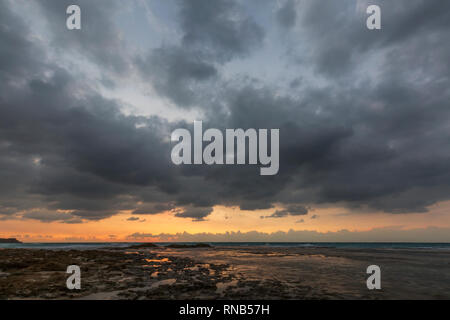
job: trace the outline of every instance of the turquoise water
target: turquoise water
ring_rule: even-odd
[[[315,242],[236,242],[203,242],[215,246],[233,246],[240,247],[257,246],[280,247],[322,247],[345,248],[376,248],[399,249],[415,248],[416,249],[450,249],[450,243],[387,243],[347,242],[346,243],[336,242],[323,242],[319,243]],[[109,242],[105,243],[33,243],[11,244],[0,244],[0,248],[24,248],[47,249],[93,249],[103,247],[125,247],[139,243],[126,243],[116,242],[114,243]],[[170,244],[174,244],[174,242],[167,243],[154,243],[161,246],[165,246]],[[199,242],[176,242],[178,244],[194,244]]]

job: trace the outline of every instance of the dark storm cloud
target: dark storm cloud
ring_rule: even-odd
[[[263,29],[250,18],[242,12],[242,8],[233,0],[221,0],[212,2],[207,0],[196,0],[192,1],[178,1],[181,33],[183,34],[182,44],[178,46],[166,46],[152,50],[146,57],[136,57],[136,63],[143,77],[151,79],[156,90],[163,96],[167,97],[179,106],[184,107],[190,107],[194,105],[201,105],[209,96],[204,92],[214,92],[219,84],[214,83],[217,79],[217,66],[229,61],[234,58],[247,56],[257,47],[261,46],[264,35]]]
[[[130,192],[133,186],[159,185],[163,189],[171,181],[168,158],[169,146],[155,130],[160,124],[157,119],[146,120],[150,126],[136,128],[136,124],[143,120],[121,115],[113,101],[106,100],[91,92],[81,98],[74,97],[70,92],[77,84],[64,72],[56,69],[53,77],[45,81],[35,79],[25,88],[21,88],[26,95],[20,95],[12,89],[2,102],[2,117],[0,121],[2,138],[10,144],[7,148],[9,152],[20,154],[24,157],[29,157],[28,164],[34,175],[27,188],[34,194],[39,194],[58,203],[59,208],[67,210],[83,209],[83,204],[91,202],[97,212],[80,211],[74,215],[95,219],[110,216],[122,208],[117,204],[113,210],[108,208],[115,203],[128,204],[131,199],[118,196]],[[104,210],[99,200],[106,201],[108,210]],[[40,158],[37,164],[31,161],[34,157]]]
[[[167,125],[158,118],[143,118],[122,115],[115,101],[105,99],[75,79],[65,70],[58,66],[42,62],[46,60],[45,56],[37,59],[42,51],[40,46],[27,38],[28,30],[3,2],[1,13],[6,18],[2,20],[0,32],[1,43],[8,43],[7,50],[2,50],[2,67],[0,77],[2,89],[0,96],[0,147],[3,151],[0,162],[2,167],[0,189],[6,191],[1,194],[1,215],[8,215],[34,208],[48,207],[53,210],[59,209],[73,211],[72,216],[93,220],[97,220],[114,215],[120,210],[129,209],[139,200],[132,188],[150,185],[166,190],[171,183],[169,157],[169,145],[163,141],[165,134],[159,129]],[[67,216],[38,213],[24,213],[24,217],[47,221],[51,219],[65,221]],[[30,63],[26,69],[15,67],[23,61]],[[7,21],[16,29],[6,26]]]
[[[180,44],[155,49],[140,57],[127,54],[110,19],[114,16],[114,5],[105,9],[96,2],[83,3],[83,14],[99,13],[98,22],[109,28],[85,27],[95,29],[93,34],[68,35],[63,28],[51,27],[50,42],[62,52],[76,50],[108,72],[118,72],[125,78],[128,63],[133,63],[162,96],[169,98],[181,108],[197,106],[205,113],[204,128],[280,128],[280,170],[277,176],[263,177],[258,174],[259,166],[174,166],[170,159],[171,144],[167,140],[172,129],[182,127],[192,129],[192,124],[184,121],[170,122],[159,117],[141,117],[122,114],[121,102],[103,97],[95,88],[49,57],[47,43],[32,39],[23,18],[14,15],[5,1],[0,3],[0,178],[0,218],[22,218],[70,223],[104,219],[125,210],[133,210],[133,214],[156,214],[170,211],[178,217],[202,221],[210,214],[214,205],[236,206],[244,210],[278,208],[273,217],[305,215],[314,204],[337,204],[355,208],[398,213],[425,212],[430,205],[449,199],[450,189],[450,91],[449,44],[449,5],[438,1],[382,2],[383,12],[383,30],[370,34],[364,27],[366,14],[355,15],[354,1],[333,1],[317,4],[322,1],[304,1],[292,27],[301,25],[310,40],[302,63],[310,63],[317,77],[327,76],[325,83],[319,87],[302,75],[303,65],[294,62],[288,67],[301,81],[284,93],[279,86],[233,78],[224,81],[220,71],[235,59],[251,56],[255,49],[263,47],[264,30],[233,1],[180,1],[179,24],[182,31]],[[50,26],[61,23],[59,15],[64,2],[40,2]],[[366,62],[363,58],[379,55],[375,62]]]
[[[71,224],[81,223],[83,222],[79,219],[75,219],[73,215],[66,213],[55,212],[47,211],[32,211],[25,213],[22,217],[26,219],[39,220],[39,221],[48,223],[55,222],[59,222]]]
[[[242,9],[236,1],[232,0],[219,0],[214,2],[207,0],[199,0],[187,1],[179,0],[181,8],[180,13],[180,20],[182,29],[184,34],[183,39],[183,45],[191,48],[195,48],[217,60],[221,61],[225,61],[237,56],[244,56],[250,53],[253,48],[261,44],[264,34],[263,29],[244,13]]]
[[[362,2],[361,11],[354,10],[356,5],[354,0],[335,1],[331,0],[323,0],[319,1],[305,1],[301,3],[301,14],[299,18],[301,28],[306,31],[308,42],[308,47],[307,51],[312,53],[310,59],[302,61],[308,64],[312,62],[318,72],[322,73],[326,76],[340,77],[353,71],[358,63],[365,63],[373,50],[378,50],[395,46],[408,45],[418,38],[425,46],[433,33],[438,38],[445,37],[450,25],[450,6],[449,2],[415,0],[395,2],[380,0]],[[364,27],[368,16],[365,11],[369,4],[380,5],[382,12],[382,29],[374,32]]]
[[[140,206],[135,210],[134,209],[133,214],[147,214],[149,215],[162,213],[168,211],[170,211],[176,208],[174,204],[170,203],[150,203],[152,204],[148,204]]]
[[[287,0],[282,7],[278,9],[276,16],[278,22],[282,27],[286,28],[290,28],[294,26],[295,25],[297,16],[296,11],[296,5],[295,0]]]
[[[12,13],[8,6],[7,2],[3,1],[0,4],[0,37],[1,41],[0,52],[0,81],[10,81],[15,79],[15,77],[22,77],[26,76],[30,68],[34,69],[41,63],[42,53],[39,49],[34,47],[30,41],[25,36],[17,36],[17,34],[26,35],[28,31],[27,27],[23,22],[20,17]]]
[[[307,215],[309,210],[305,207],[301,205],[295,204],[294,204],[287,206],[285,209],[281,210],[276,210],[272,215],[268,216],[261,216],[261,218],[280,218],[288,216],[296,216]]]
[[[201,59],[198,54],[179,47],[166,47],[155,49],[150,55],[143,59],[137,57],[137,65],[141,73],[147,78],[151,79],[155,88],[161,95],[169,97],[173,102],[180,106],[188,106],[198,101],[198,92],[204,90],[205,82],[209,82],[217,75],[217,71],[214,65]]]
[[[51,0],[40,0],[35,3],[40,6],[42,14],[45,16],[48,26],[51,31],[51,44],[55,49],[63,51],[74,51],[88,58],[105,69],[121,73],[128,71],[129,64],[125,50],[125,44],[114,22],[116,16],[117,10],[120,10],[121,3],[115,0],[102,0],[98,1],[82,0],[61,0],[57,1]],[[84,32],[72,32],[65,29],[67,16],[66,9],[71,5],[78,5],[81,9],[82,24],[81,27]]]
[[[191,221],[203,221],[205,217],[207,217],[213,210],[213,208],[209,207],[189,207],[181,210],[175,214],[176,217],[183,218],[188,218],[193,220]]]

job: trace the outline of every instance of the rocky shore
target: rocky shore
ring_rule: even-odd
[[[146,249],[130,249],[123,250],[64,250],[0,249],[0,299],[193,299],[217,299],[225,296],[218,288],[222,284],[233,281],[228,264],[208,264],[196,263],[193,259],[163,255],[159,252],[150,252]],[[82,272],[82,290],[67,290],[66,285],[66,280],[69,275],[65,272],[68,265],[79,265]]]
[[[191,247],[176,246],[163,248],[149,245],[125,248],[78,250],[0,249],[0,299],[259,299],[450,299],[450,252],[444,251],[408,250],[341,250],[329,248],[252,248],[210,247],[205,246]],[[382,290],[371,291],[366,288],[366,266],[376,263],[381,266],[382,274]],[[81,290],[70,290],[66,288],[66,280],[69,276],[66,271],[68,265],[79,265],[81,270]]]

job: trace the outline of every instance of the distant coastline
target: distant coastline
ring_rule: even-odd
[[[14,238],[0,238],[0,243],[22,243],[22,242]]]

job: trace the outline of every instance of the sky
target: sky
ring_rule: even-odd
[[[27,241],[450,241],[450,2],[434,0],[212,0],[103,0],[0,0],[0,237],[14,237]],[[277,176],[260,176],[259,165],[174,165],[171,160],[171,132],[178,128],[192,129],[194,120],[202,121],[204,128],[280,129],[280,166]],[[81,8],[81,30],[66,29],[66,8],[74,3]],[[366,8],[374,3],[381,8],[381,30],[368,30]]]

